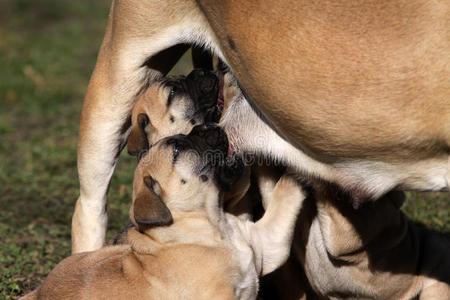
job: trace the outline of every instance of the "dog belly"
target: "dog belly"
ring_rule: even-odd
[[[203,3],[207,18],[222,44],[222,51],[242,85],[259,108],[289,142],[309,155],[322,161],[331,162],[343,159],[362,159],[390,161],[427,158],[450,151],[450,110],[448,91],[450,87],[450,57],[444,54],[450,52],[447,39],[449,28],[443,21],[448,20],[448,9],[438,2],[432,5],[425,1],[412,1],[403,5],[395,1],[377,1],[356,5],[352,4],[324,2],[318,5],[302,1],[279,1],[265,5],[238,1],[223,1],[212,8]]]

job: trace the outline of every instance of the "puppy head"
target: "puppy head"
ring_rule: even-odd
[[[142,231],[149,227],[161,225],[170,225],[173,221],[171,212],[177,211],[188,212],[193,212],[205,209],[207,201],[219,201],[219,193],[227,189],[239,179],[244,169],[242,160],[236,157],[227,157],[228,149],[228,141],[225,133],[220,127],[212,125],[200,125],[193,128],[189,135],[178,135],[166,138],[159,141],[151,147],[146,155],[142,157],[135,172],[133,188],[133,202],[130,212],[130,217],[133,223]]]
[[[128,141],[128,152],[132,155],[138,155],[148,150],[150,145],[163,138],[177,134],[188,134],[196,124],[202,124],[208,122],[218,122],[221,114],[222,104],[218,103],[219,85],[219,79],[214,73],[203,70],[194,70],[187,76],[169,77],[157,82],[149,87],[147,91],[143,94],[136,104],[132,112],[132,129]]]

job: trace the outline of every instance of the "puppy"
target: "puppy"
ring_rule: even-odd
[[[223,102],[219,97],[219,78],[213,73],[203,69],[195,69],[187,77],[181,76],[164,78],[149,86],[133,108],[131,120],[132,124],[131,131],[127,142],[128,152],[132,155],[141,155],[153,144],[160,139],[177,134],[188,134],[195,125],[213,122],[214,124],[218,122],[222,112]]]
[[[280,278],[295,265],[295,260],[301,263],[312,287],[318,295],[333,299],[450,299],[450,238],[424,228],[410,221],[400,209],[405,197],[402,192],[392,192],[377,201],[364,204],[356,211],[352,206],[351,197],[333,184],[316,181],[312,183],[312,194],[303,202],[294,237],[291,262],[282,268]],[[294,291],[286,282],[276,282],[280,291]],[[304,290],[294,290],[299,299],[304,295]],[[292,299],[292,293],[285,293],[285,299]],[[302,278],[290,278],[295,281]]]
[[[135,155],[139,158],[148,150],[150,146],[160,139],[177,134],[188,134],[195,125],[207,123],[217,123],[222,115],[222,111],[226,109],[236,93],[237,89],[234,79],[229,72],[224,77],[219,77],[213,72],[203,69],[194,69],[187,77],[181,76],[164,78],[149,86],[133,108],[131,117],[132,125],[130,135],[127,142],[128,154]],[[233,188],[225,192],[224,199],[224,205],[227,211],[246,219],[251,219],[250,203],[242,201],[250,186],[250,168],[245,168],[243,174]]]
[[[272,194],[272,199],[263,217],[257,222],[243,221],[223,211],[222,205],[223,189],[228,188],[237,181],[243,170],[242,161],[236,158],[227,157],[228,141],[223,130],[218,127],[202,125],[194,127],[189,135],[179,135],[161,140],[152,146],[142,158],[136,170],[133,187],[133,203],[130,210],[130,217],[135,227],[128,230],[122,240],[126,245],[105,247],[97,251],[78,254],[65,259],[53,270],[38,289],[23,299],[183,299],[255,299],[258,288],[258,277],[272,271],[281,265],[288,257],[297,214],[304,198],[301,188],[291,177],[284,176],[279,180]]]

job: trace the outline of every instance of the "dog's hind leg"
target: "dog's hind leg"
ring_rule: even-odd
[[[125,144],[130,126],[129,118],[131,110],[139,95],[149,83],[167,73],[189,46],[187,45],[194,43],[206,45],[212,44],[207,24],[200,10],[191,1],[139,1],[124,0],[113,2],[105,36],[99,54],[96,66],[89,84],[81,115],[78,150],[78,170],[80,182],[80,194],[72,221],[72,252],[76,253],[98,249],[103,245],[106,229],[107,217],[105,208],[109,183],[119,154]]]

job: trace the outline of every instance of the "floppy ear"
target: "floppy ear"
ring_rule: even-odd
[[[146,126],[150,123],[148,116],[144,113],[140,113],[137,118],[137,124],[132,125],[132,129],[127,142],[128,153],[131,155],[139,155],[143,151],[149,150],[149,145],[147,137],[145,130]]]
[[[150,176],[145,176],[143,182],[146,186],[142,188],[140,192],[136,196],[134,200],[133,210],[134,218],[137,224],[139,231],[142,231],[147,228],[157,226],[163,226],[170,225],[173,221],[173,219],[170,211],[161,199],[161,198],[154,193],[150,188],[154,182]]]

